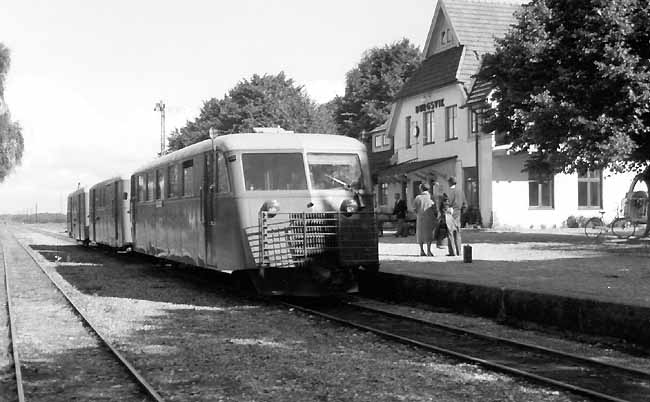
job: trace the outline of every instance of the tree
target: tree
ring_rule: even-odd
[[[332,100],[323,104],[316,105],[313,114],[312,125],[310,131],[316,133],[333,134],[337,134],[337,127],[335,117],[338,96]]]
[[[10,53],[7,47],[0,43],[0,183],[10,174],[14,167],[21,163],[24,147],[24,142],[20,125],[16,122],[12,121],[9,111],[4,102],[4,84],[10,65]]]
[[[530,170],[571,173],[577,171],[608,168],[616,172],[630,171],[641,174],[650,189],[650,37],[650,10],[648,0],[535,0],[523,6],[516,16],[517,22],[502,40],[497,40],[496,51],[484,58],[479,79],[490,80],[496,85],[492,97],[494,107],[486,112],[486,131],[501,131],[512,143],[512,150],[531,154],[526,168]]]
[[[298,86],[292,79],[288,78],[282,72],[277,75],[255,75],[249,80],[245,79],[240,82],[226,94],[222,100],[213,98],[205,102],[198,117],[179,130],[175,130],[169,138],[169,150],[176,150],[196,142],[209,138],[209,127],[213,128],[221,134],[252,132],[254,127],[274,127],[279,126],[286,130],[301,132],[308,132],[313,125],[314,103],[305,93],[302,86]]]
[[[335,119],[339,132],[345,135],[359,138],[362,132],[372,130],[386,121],[390,112],[390,103],[406,81],[421,64],[421,54],[418,48],[411,44],[407,38],[397,42],[378,48],[373,48],[365,52],[359,64],[347,73],[345,95],[336,99],[336,108]]]

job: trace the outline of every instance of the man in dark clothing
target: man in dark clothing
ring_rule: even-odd
[[[407,206],[405,200],[401,199],[400,193],[395,193],[395,202],[394,206],[393,215],[395,215],[397,223],[395,237],[401,237],[399,236],[408,237],[408,226],[405,222],[407,210]]]

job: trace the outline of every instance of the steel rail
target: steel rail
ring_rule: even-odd
[[[464,334],[493,341],[500,342],[528,349],[574,360],[575,361],[582,361],[589,364],[599,365],[606,368],[610,368],[626,372],[635,375],[647,376],[650,381],[650,372],[642,370],[605,362],[579,355],[561,351],[542,346],[519,341],[503,337],[496,336],[458,327],[452,325],[433,322],[377,308],[363,305],[353,302],[346,303],[358,308],[402,319],[407,319],[424,325],[442,329],[460,334]]]
[[[576,394],[590,397],[612,402],[630,402],[629,400],[623,399],[617,397],[567,383],[519,369],[456,351],[446,348],[423,342],[366,325],[357,323],[353,321],[297,304],[284,301],[279,302],[288,307],[292,308],[352,327],[360,329],[406,344],[416,346],[421,348],[457,358],[461,360],[477,364],[487,368],[513,375],[528,379],[544,385],[549,385],[572,392]],[[394,317],[407,320],[412,320],[412,317],[398,315],[394,313]],[[383,314],[381,310],[375,312]],[[373,310],[368,307],[367,310]]]
[[[151,398],[158,402],[163,402],[164,400],[158,393],[146,380],[110,342],[101,334],[69,296],[66,291],[59,286],[49,272],[47,272],[30,249],[19,241],[12,232],[11,235],[17,243],[21,246],[34,262],[49,279],[64,297],[75,313],[92,331],[110,351],[122,364]]]
[[[21,365],[15,337],[17,333],[15,326],[15,322],[14,318],[15,316],[11,299],[8,265],[6,261],[6,256],[4,244],[0,243],[0,249],[2,253],[2,258],[5,275],[5,284],[7,300],[7,308],[9,323],[9,334],[11,342],[12,354],[14,365],[18,402],[25,402],[25,399],[22,376]]]

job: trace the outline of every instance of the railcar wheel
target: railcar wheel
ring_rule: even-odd
[[[628,218],[616,218],[611,225],[613,233],[619,238],[623,239],[627,239],[634,235],[636,230],[636,224]]]
[[[591,217],[586,223],[584,228],[585,234],[588,238],[592,239],[596,239],[602,234],[605,229],[605,225],[601,219],[597,217]]]

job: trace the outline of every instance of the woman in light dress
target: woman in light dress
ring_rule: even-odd
[[[420,256],[433,256],[431,249],[431,244],[434,239],[434,231],[437,218],[437,210],[435,202],[433,201],[429,192],[429,188],[427,184],[420,184],[420,193],[414,200],[414,207],[416,215],[416,238],[420,248]],[[427,245],[427,250],[425,254],[423,246],[425,242]]]

